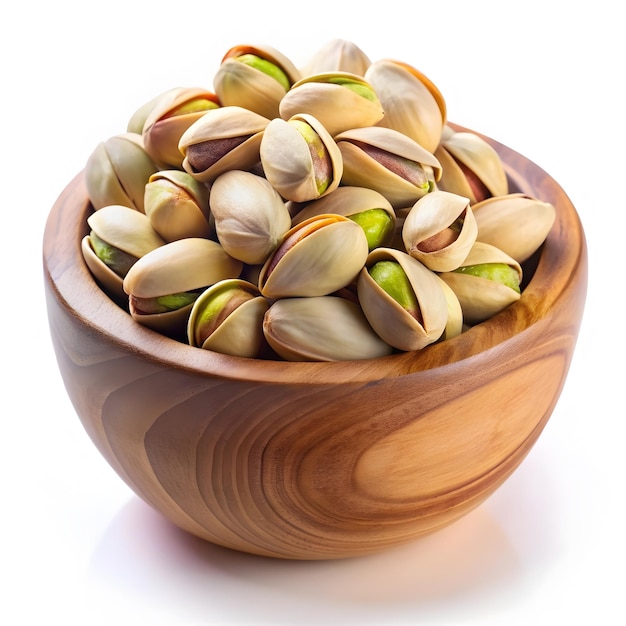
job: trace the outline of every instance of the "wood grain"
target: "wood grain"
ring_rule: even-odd
[[[63,380],[77,413],[94,444],[122,479],[141,497],[178,526],[202,538],[224,546],[261,555],[295,559],[332,559],[374,552],[443,527],[470,511],[507,479],[531,449],[551,415],[567,375],[583,313],[587,281],[587,250],[579,217],[563,189],[540,168],[512,150],[488,138],[502,156],[512,188],[554,203],[558,215],[520,302],[460,336],[416,353],[404,353],[372,361],[328,363],[291,363],[241,359],[186,346],[139,325],[99,290],[81,257],[80,246],[90,208],[82,172],[67,186],[50,212],[43,240],[43,261],[50,332]]]

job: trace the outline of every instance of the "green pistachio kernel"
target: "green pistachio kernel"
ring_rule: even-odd
[[[197,298],[199,294],[193,291],[191,292],[184,292],[162,296],[156,298],[155,300],[158,307],[164,312],[177,310],[186,306],[194,302]]]
[[[368,269],[369,273],[375,282],[399,304],[410,313],[414,316],[418,316],[419,306],[412,286],[404,270],[398,262],[394,261],[378,261],[372,267]]]
[[[366,234],[368,245],[370,251],[384,243],[389,236],[393,228],[393,220],[389,213],[383,209],[370,209],[349,216],[349,218],[361,226]]]
[[[353,91],[362,97],[370,101],[375,102],[377,97],[372,87],[366,84],[354,81],[344,77],[331,77],[328,82],[343,86]]]
[[[275,79],[287,92],[289,90],[291,85],[289,79],[280,67],[273,63],[256,55],[248,53],[238,56],[236,60],[260,71]]]
[[[218,108],[220,106],[215,102],[206,98],[195,98],[183,103],[174,109],[169,113],[168,117],[173,116],[183,115],[191,113],[200,112]]]
[[[114,272],[123,279],[132,265],[137,261],[137,257],[129,254],[116,247],[113,246],[103,240],[91,231],[89,238],[92,248],[97,257]]]
[[[519,293],[521,292],[518,272],[512,267],[505,263],[486,263],[461,267],[454,270],[455,272],[479,277],[501,283]]]
[[[318,133],[313,128],[310,124],[302,120],[295,119],[288,122],[295,127],[307,143],[312,159],[317,190],[318,194],[322,195],[326,190],[332,181],[332,164],[327,149]]]

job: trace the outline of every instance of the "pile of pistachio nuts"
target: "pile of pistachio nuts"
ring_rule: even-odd
[[[437,87],[413,65],[390,59],[371,61],[356,44],[337,38],[321,48],[299,69],[286,55],[269,46],[237,45],[226,52],[213,78],[213,87],[176,87],[158,95],[130,116],[126,130],[100,143],[87,160],[84,173],[92,211],[88,218],[88,233],[82,241],[83,258],[99,286],[138,323],[191,346],[246,358],[298,361],[360,360],[420,349],[455,336],[493,316],[520,298],[524,263],[539,250],[556,219],[552,204],[512,191],[497,151],[477,133],[457,130],[447,122],[445,101]]]

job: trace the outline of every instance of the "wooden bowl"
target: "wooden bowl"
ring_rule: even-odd
[[[583,229],[573,205],[558,184],[537,165],[487,137],[502,157],[513,191],[522,191],[555,205],[558,217],[534,266],[525,270],[533,276],[517,303],[460,336],[415,353],[404,353],[367,361],[327,363],[296,363],[250,360],[213,353],[176,342],[138,324],[99,289],[83,261],[79,242],[87,231],[86,218],[91,210],[82,172],[61,193],[48,218],[42,244],[49,326],[59,367],[73,405],[92,441],[121,478],[142,498],[180,528],[216,544],[259,555],[296,559],[328,559],[372,553],[444,527],[476,507],[507,479],[531,449],[553,411],[566,378],[582,318],[587,284],[587,252]]]

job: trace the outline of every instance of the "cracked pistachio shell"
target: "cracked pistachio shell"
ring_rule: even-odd
[[[183,157],[178,148],[179,140],[188,127],[208,111],[221,106],[215,94],[203,88],[195,87],[181,87],[167,91],[159,97],[146,118],[142,132],[145,148],[148,153],[161,169],[176,168],[181,169]]]
[[[417,260],[402,251],[389,248],[377,248],[370,253],[365,266],[359,274],[357,285],[358,298],[364,313],[376,333],[387,343],[400,350],[407,351],[418,350],[440,339],[446,328],[448,320],[448,302],[438,276]],[[388,261],[397,262],[405,273],[416,300],[417,310],[411,313],[383,289],[371,276],[369,270],[380,261]]]
[[[180,138],[179,149],[183,157],[182,168],[200,182],[211,183],[221,174],[231,169],[249,170],[259,162],[260,157],[259,153],[262,135],[270,120],[254,112],[238,106],[223,106],[223,107],[209,111],[190,126]]]
[[[544,242],[555,220],[556,214],[555,208],[552,204],[521,193],[514,193],[487,199],[472,206],[476,220],[478,231],[477,240],[496,246],[519,263],[523,263],[535,253]]]
[[[153,229],[146,215],[128,207],[120,205],[109,205],[91,214],[87,219],[92,232],[81,240],[81,248],[84,259],[94,277],[108,295],[122,306],[127,306],[127,297],[123,289],[123,278],[127,270],[117,271],[109,266],[95,253],[93,236],[95,236],[122,254],[125,268],[133,264],[139,258],[148,252],[166,243]]]
[[[452,271],[462,264],[476,240],[477,232],[476,222],[468,198],[440,190],[435,190],[416,202],[405,217],[402,232],[404,247],[409,254],[420,261],[431,270],[439,272]]]
[[[397,130],[410,137],[428,151],[434,153],[440,141],[447,114],[445,101],[439,89],[420,71],[406,63],[389,59],[382,59],[371,64],[364,77],[373,87],[386,112],[379,125]]]
[[[379,209],[385,213],[388,221],[376,236],[382,237],[371,241],[368,233],[368,241],[370,249],[388,244],[395,231],[396,223],[396,215],[393,208],[386,198],[374,190],[362,187],[340,186],[331,193],[317,200],[307,203],[292,219],[292,224],[296,225],[307,219],[318,215],[332,213],[351,218],[359,214]]]
[[[259,287],[266,297],[275,298],[315,296],[328,295],[346,286],[354,280],[363,266],[368,254],[367,238],[362,228],[349,218],[334,214],[326,214],[311,218],[291,228],[285,235],[282,242],[264,264],[259,275]]]
[[[395,209],[402,208],[413,204],[436,187],[436,182],[441,176],[441,165],[434,155],[429,152],[409,137],[393,129],[375,126],[353,129],[340,133],[334,138],[340,151],[343,161],[343,175],[341,181],[343,185],[366,187],[374,189],[386,197]]]
[[[261,163],[267,180],[285,199],[295,202],[307,202],[329,194],[339,186],[343,171],[341,154],[334,140],[321,123],[313,116],[304,113],[295,115],[288,120],[277,118],[272,119],[264,131],[260,146]]]
[[[309,76],[325,72],[347,72],[361,76],[365,76],[364,75],[371,63],[371,61],[361,48],[351,41],[338,38],[329,41],[315,52],[301,71],[303,77]]]
[[[244,280],[238,279],[226,279],[215,284],[206,289],[193,304],[188,321],[187,333],[189,345],[230,355],[251,358],[259,358],[266,346],[263,330],[263,318],[270,304],[269,300],[263,297],[256,286]]]
[[[356,302],[335,296],[323,296],[286,299],[275,301],[265,315],[263,329],[268,343],[279,356],[288,361],[324,361],[357,360],[377,358],[391,354],[393,348],[387,344],[374,332]]]
[[[245,171],[231,170],[219,176],[212,184],[210,194],[210,203],[218,239],[228,254],[250,265],[262,264],[276,248],[284,235],[291,227],[291,219],[287,208],[282,198],[265,178]]]
[[[269,119],[279,116],[279,103],[292,84],[301,78],[300,72],[288,57],[279,51],[269,46],[239,45],[229,49],[224,56],[213,80],[213,88],[224,106],[238,106],[249,110]]]
[[[346,72],[327,72],[308,76],[295,83],[282,99],[279,108],[280,117],[287,120],[297,114],[306,113],[315,117],[332,136],[349,129],[375,125],[384,117],[383,107],[371,85],[360,76]]]
[[[134,133],[141,135],[147,118],[160,99],[164,97],[171,92],[178,88],[172,88],[157,95],[152,98],[139,107],[130,117],[127,124],[127,132]]]
[[[226,253],[222,246],[215,241],[203,238],[187,238],[167,243],[143,256],[133,266],[124,279],[124,288],[127,294],[140,298],[152,298],[204,288],[226,278],[236,278],[240,275],[243,264]]]
[[[197,181],[189,174],[180,170],[163,170],[152,175],[145,188],[144,205],[145,212],[155,230],[167,241],[172,241],[189,237],[198,237],[209,238],[212,231],[210,224],[210,213],[208,203],[209,191],[206,185]]]
[[[159,169],[145,150],[141,135],[134,133],[123,133],[112,137],[98,144],[87,160],[85,167],[85,179],[88,195],[92,205],[97,210],[109,205],[123,205],[144,212],[144,188],[151,174]]]
[[[438,183],[440,189],[467,196],[472,204],[493,196],[506,195],[509,191],[508,182],[502,161],[494,148],[483,138],[472,132],[456,132],[447,125],[443,133],[441,142],[435,153],[443,168],[443,173]]]
[[[444,272],[439,275],[455,293],[461,305],[465,323],[473,325],[488,319],[519,299],[520,292],[500,282],[483,277],[462,272],[463,268],[488,264],[502,264],[510,266],[517,274],[519,284],[522,279],[522,270],[520,264],[511,257],[494,246],[477,241],[460,268],[451,272]]]

